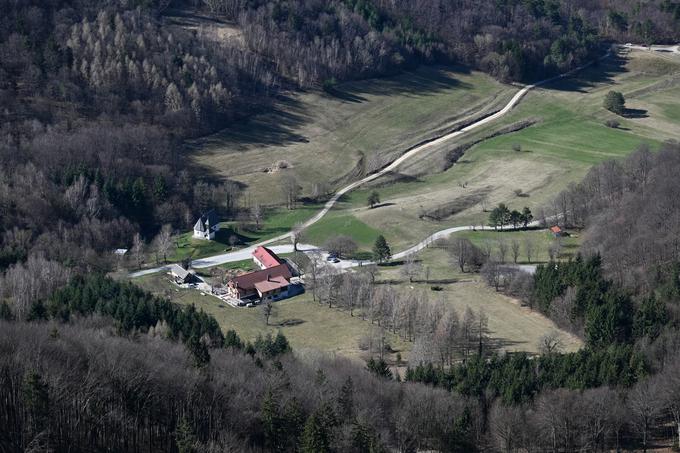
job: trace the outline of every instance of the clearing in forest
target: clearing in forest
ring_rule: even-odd
[[[452,226],[487,223],[488,209],[502,202],[512,209],[522,209],[525,205],[535,211],[547,205],[557,194],[571,183],[579,182],[592,165],[607,159],[626,156],[644,142],[656,149],[666,139],[680,139],[680,96],[676,93],[680,80],[680,60],[676,62],[645,52],[634,52],[609,58],[571,78],[547,85],[530,92],[513,111],[498,121],[462,138],[456,143],[433,149],[416,160],[406,162],[394,178],[384,177],[347,195],[325,218],[311,228],[312,237],[319,240],[337,230],[328,227],[340,218],[349,223],[361,224],[363,229],[383,233],[395,252],[402,250],[436,231]],[[623,92],[628,110],[626,117],[618,117],[601,107],[605,94],[612,89]],[[446,158],[456,146],[476,142],[453,166]],[[382,206],[372,209],[367,208],[367,197],[374,189],[379,192]],[[498,131],[517,124],[533,124],[518,131],[484,139]],[[621,124],[618,128],[606,127],[605,121],[616,118]]]
[[[272,204],[283,203],[285,196],[281,189],[283,178],[294,177],[301,187],[303,196],[334,190],[390,162],[414,145],[450,130],[457,125],[496,110],[508,100],[516,88],[501,84],[480,72],[470,72],[460,68],[424,67],[397,76],[339,84],[326,92],[313,91],[283,95],[268,112],[253,117],[246,121],[236,122],[220,132],[188,143],[191,161],[207,173],[239,181],[246,185],[246,197],[253,203]]]

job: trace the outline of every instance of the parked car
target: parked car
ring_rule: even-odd
[[[331,260],[329,260],[333,263],[339,263],[340,261],[341,260],[336,257],[335,257]]]
[[[338,259],[338,255],[334,253],[330,253],[326,259],[327,261],[334,262],[334,260]]]

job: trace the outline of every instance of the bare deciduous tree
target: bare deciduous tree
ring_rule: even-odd
[[[525,240],[524,244],[525,248],[525,251],[527,258],[528,263],[532,264],[532,261],[534,246],[533,242],[528,236]]]
[[[137,265],[137,268],[141,268],[143,262],[144,254],[144,243],[139,233],[135,233],[133,237],[133,244],[131,249],[131,253],[135,260]]]
[[[263,320],[265,321],[265,325],[269,326],[269,322],[270,318],[273,314],[274,310],[274,306],[271,300],[267,299],[268,300],[263,301],[261,305],[261,309]]]
[[[514,263],[517,264],[520,254],[520,245],[519,241],[515,240],[514,239],[511,243],[511,251]]]
[[[165,224],[161,229],[155,240],[156,250],[159,255],[163,257],[163,262],[166,263],[167,261],[167,255],[173,244],[172,237],[172,229],[170,224]]]

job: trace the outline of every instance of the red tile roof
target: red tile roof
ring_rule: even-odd
[[[262,246],[258,246],[253,252],[253,256],[266,268],[269,268],[277,266],[282,264],[282,262],[279,258],[274,252],[267,248]]]
[[[288,280],[283,277],[271,277],[271,279],[260,282],[255,283],[255,287],[261,294],[265,294],[271,291],[282,288],[286,288],[289,284]]]
[[[288,281],[292,276],[290,269],[286,264],[280,264],[280,265],[258,271],[253,272],[237,276],[231,279],[230,283],[240,289],[246,291],[252,291],[258,283],[275,280],[284,279]]]
[[[554,226],[549,229],[555,234],[563,232],[562,231],[562,229],[558,226]]]

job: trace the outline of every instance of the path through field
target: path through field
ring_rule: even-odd
[[[433,146],[448,142],[482,126],[492,122],[505,115],[516,106],[529,91],[537,87],[562,78],[568,77],[594,63],[594,61],[565,73],[521,88],[502,109],[463,128],[413,147],[382,169],[350,184],[340,189],[328,200],[320,211],[302,225],[303,230],[321,220],[329,212],[342,196],[358,187],[387,174],[394,170],[403,163]],[[203,268],[248,259],[253,250],[258,246],[271,244],[290,239],[292,231],[270,239],[263,241],[241,250],[196,260],[191,265],[196,268]],[[449,235],[454,232],[473,229],[473,226],[460,226],[445,229],[434,234],[412,247],[393,256],[398,259],[422,249],[435,240]],[[131,273],[130,277],[137,277],[167,270],[169,266],[163,266]],[[289,253],[293,251],[293,246],[281,245],[273,247],[275,253]],[[344,262],[342,267],[352,267],[355,263],[349,262]],[[611,53],[611,48],[604,56],[600,57],[598,61],[607,58]],[[306,246],[307,250],[316,249],[316,246]]]

